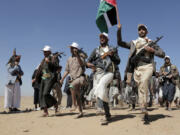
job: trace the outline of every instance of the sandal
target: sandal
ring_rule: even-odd
[[[108,125],[108,120],[105,119],[101,119],[101,125]]]

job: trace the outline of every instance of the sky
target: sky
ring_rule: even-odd
[[[31,77],[34,70],[43,58],[43,54],[41,50],[45,45],[50,45],[53,52],[60,51],[65,52],[66,56],[62,58],[60,63],[63,67],[63,73],[65,67],[66,61],[70,55],[70,51],[68,47],[72,42],[76,42],[90,55],[94,48],[99,47],[99,36],[100,32],[97,27],[95,21],[100,0],[0,0],[0,74],[0,96],[4,96],[4,91],[7,80],[7,73],[6,64],[12,53],[14,48],[16,48],[18,54],[22,55],[20,64],[24,72],[23,83],[21,90],[23,96],[33,96],[33,89],[31,85]],[[171,57],[171,62],[177,66],[180,71],[180,64],[179,60],[180,56],[180,46],[179,42],[180,34],[180,0],[175,0],[117,0],[119,12],[120,21],[122,25],[122,36],[124,41],[129,41],[134,40],[138,37],[137,30],[137,25],[142,23],[147,25],[149,33],[148,37],[153,40],[158,36],[164,35],[164,38],[159,42],[159,46]],[[118,50],[121,60],[121,64],[119,65],[121,73],[121,77],[123,78],[129,52],[129,50],[120,47]],[[117,33],[117,26],[114,26],[109,29],[109,44],[116,46],[117,42],[116,31]],[[157,71],[160,67],[164,63],[163,59],[156,58],[157,64]],[[86,71],[90,74],[90,69]]]

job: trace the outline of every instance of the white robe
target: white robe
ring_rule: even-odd
[[[109,100],[109,90],[108,86],[113,80],[113,78],[114,74],[110,72],[104,73],[100,71],[98,74],[98,72],[97,70],[94,76],[93,85],[94,85],[93,87],[94,91],[94,95],[98,98],[99,98],[105,102],[107,102],[108,104]]]
[[[5,90],[5,96],[4,100],[5,100],[4,104],[4,108],[20,108],[21,95],[21,91],[19,82],[15,82],[15,84],[11,85],[6,85]]]

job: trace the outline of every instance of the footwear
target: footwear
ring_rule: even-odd
[[[144,124],[146,125],[150,124],[150,122],[148,114],[145,114],[144,117]]]
[[[13,112],[13,109],[11,108],[9,108],[9,112]]]
[[[166,106],[168,109],[169,105],[168,102],[166,102]]]
[[[103,119],[101,119],[101,125],[108,125],[109,121],[108,122],[107,118]]]
[[[55,110],[54,105],[53,107],[49,108],[51,110]]]
[[[37,111],[38,111],[38,108],[35,108],[32,110]],[[40,110],[40,109],[39,108],[39,110]]]
[[[172,111],[172,109],[170,108],[168,108],[168,111]]]
[[[144,121],[144,125],[149,125],[151,123],[148,121]]]
[[[20,110],[16,108],[13,108],[12,111],[19,112]]]
[[[133,108],[128,111],[135,111],[137,110]]]
[[[140,109],[142,110],[142,113],[147,113],[147,109],[145,108]]]
[[[79,119],[77,118],[82,118],[83,117],[83,113],[82,113],[78,114],[79,115],[75,118]]]
[[[98,110],[97,112],[96,110],[96,115],[99,116],[100,115],[104,115],[104,112],[100,110]]]
[[[36,111],[37,111],[41,110],[39,106],[37,109],[36,107]]]
[[[149,102],[148,107],[152,107],[152,103],[150,103]]]
[[[106,117],[106,120],[109,122],[111,119],[111,115],[108,117]]]

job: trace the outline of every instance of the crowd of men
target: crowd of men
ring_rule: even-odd
[[[59,62],[60,53],[52,53],[51,47],[47,45],[43,48],[44,57],[39,66],[35,70],[32,77],[32,85],[34,89],[34,100],[35,110],[43,110],[43,117],[47,117],[49,115],[48,108],[54,107],[55,113],[56,115],[58,113],[62,98],[62,91],[61,91],[65,78],[66,82],[64,87],[64,91],[67,95],[67,103],[66,107],[72,112],[78,108],[79,113],[76,118],[83,118],[83,108],[85,108],[87,104],[93,106],[95,105],[97,111],[97,115],[104,114],[105,118],[101,120],[101,125],[107,125],[110,120],[111,122],[111,116],[109,104],[113,107],[116,107],[118,103],[123,102],[127,103],[131,108],[132,112],[136,108],[137,104],[141,108],[144,124],[150,124],[149,116],[147,108],[157,104],[163,106],[170,111],[172,110],[172,102],[174,102],[178,108],[180,104],[180,86],[179,73],[177,67],[171,63],[169,56],[165,56],[165,52],[157,45],[157,41],[153,41],[147,38],[148,31],[147,27],[143,24],[138,25],[138,33],[139,37],[135,40],[128,42],[123,41],[121,33],[121,26],[119,23],[117,33],[117,40],[118,46],[129,49],[130,51],[127,64],[125,71],[124,80],[121,79],[121,75],[119,70],[120,58],[118,54],[117,46],[109,46],[109,38],[107,33],[102,33],[99,35],[100,43],[92,52],[88,58],[87,54],[82,50],[81,50],[78,44],[74,42],[69,46],[71,53],[66,63],[65,70],[63,74],[61,72],[62,67]],[[14,54],[7,64],[8,76],[8,80],[5,91],[5,108],[8,108],[10,112],[19,111],[20,105],[20,85],[22,84],[21,77],[23,76],[23,72],[19,64],[21,56]],[[154,62],[154,55],[164,59],[164,65],[161,67],[159,72],[156,71],[156,62]],[[86,68],[90,68],[93,72],[89,75],[85,74]]]

